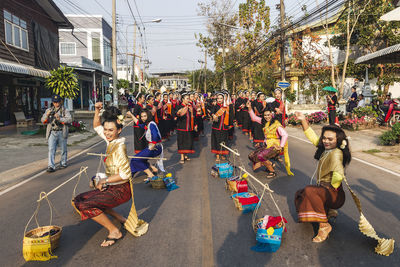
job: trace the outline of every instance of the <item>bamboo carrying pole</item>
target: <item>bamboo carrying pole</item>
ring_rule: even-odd
[[[274,191],[270,189],[268,185],[264,184],[261,182],[255,177],[251,174],[245,169],[241,166],[238,168],[247,174],[247,175],[259,184],[264,188],[270,192],[273,193]]]
[[[81,167],[80,171],[72,177],[58,186],[53,189],[47,193],[46,192],[44,197],[43,198],[41,194],[40,197],[37,201],[38,202],[39,202],[47,197],[64,185],[72,180],[84,172],[88,169],[87,165],[86,167]]]
[[[227,146],[226,146],[224,142],[223,142],[219,144],[221,145],[219,146],[221,146],[228,150],[237,156],[241,156],[240,155],[237,150],[233,150]]]
[[[135,159],[150,159],[161,160],[159,159],[163,160],[167,160],[167,158],[161,158],[145,157],[129,156],[128,157],[128,158]],[[87,155],[98,156],[106,157],[107,155],[108,154],[104,154],[92,153],[88,152]]]

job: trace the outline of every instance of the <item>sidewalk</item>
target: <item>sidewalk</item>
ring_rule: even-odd
[[[353,131],[345,130],[346,135],[350,137],[350,147],[352,154],[352,156],[357,158],[393,171],[400,174],[400,145],[398,144],[394,146],[382,146],[379,142],[379,136],[386,130],[382,128],[375,128],[373,129],[369,129],[357,131]],[[307,140],[302,130],[301,126],[288,126],[286,128],[288,135]],[[323,126],[324,125],[311,125],[312,129],[319,135]]]
[[[2,155],[0,163],[0,189],[5,185],[19,180],[24,177],[43,170],[47,168],[48,158],[48,148],[45,136],[41,134],[29,136],[21,134],[21,129],[17,129],[14,127],[9,127],[6,129],[0,129],[0,154]],[[102,140],[94,131],[92,125],[92,120],[87,120],[82,120],[86,126],[87,132],[79,133],[70,133],[68,139],[68,159],[90,146]],[[60,160],[60,149],[58,146],[55,163],[58,164]]]

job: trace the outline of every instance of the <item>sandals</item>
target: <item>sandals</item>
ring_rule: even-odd
[[[185,160],[188,161],[192,160],[186,156],[185,155]]]
[[[319,230],[318,231],[318,235],[313,238],[312,241],[315,243],[320,243],[326,240],[329,236],[329,234],[332,230],[332,226],[328,223],[327,222],[327,226],[323,227],[320,226]]]
[[[268,172],[266,178],[270,178],[269,179],[276,177],[276,172]]]
[[[116,244],[118,240],[122,239],[123,237],[123,236],[122,234],[120,238],[116,238],[106,237],[106,239],[101,243],[103,244],[107,242],[114,242],[110,244],[109,245],[103,246],[101,244],[101,247],[110,247]]]
[[[179,162],[182,164],[186,163],[185,162],[185,160],[180,160]]]

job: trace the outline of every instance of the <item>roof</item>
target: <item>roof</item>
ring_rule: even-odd
[[[35,68],[31,66],[21,64],[13,62],[9,62],[2,59],[0,61],[0,72],[4,72],[20,74],[32,76],[45,78],[51,75],[49,71],[42,70]]]
[[[400,44],[396,44],[396,45],[391,46],[377,51],[363,56],[358,58],[355,60],[355,64],[390,64],[390,63],[394,64],[399,63],[400,65]]]
[[[153,75],[157,75],[161,77],[164,76],[182,75],[186,75],[188,73],[182,72],[160,72],[156,73],[150,73]]]
[[[60,28],[68,29],[72,29],[74,28],[70,21],[69,21],[63,13],[52,0],[35,0],[37,3],[48,15],[57,25]]]

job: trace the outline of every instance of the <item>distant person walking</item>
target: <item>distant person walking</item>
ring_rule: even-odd
[[[58,144],[61,148],[61,155],[60,168],[67,168],[67,148],[68,128],[68,124],[72,122],[71,116],[69,112],[62,104],[62,98],[58,95],[53,95],[52,100],[53,106],[50,108],[48,108],[41,118],[42,123],[47,124],[46,133],[46,138],[48,141],[48,165],[47,172],[54,172],[56,168],[55,167],[55,156]]]

